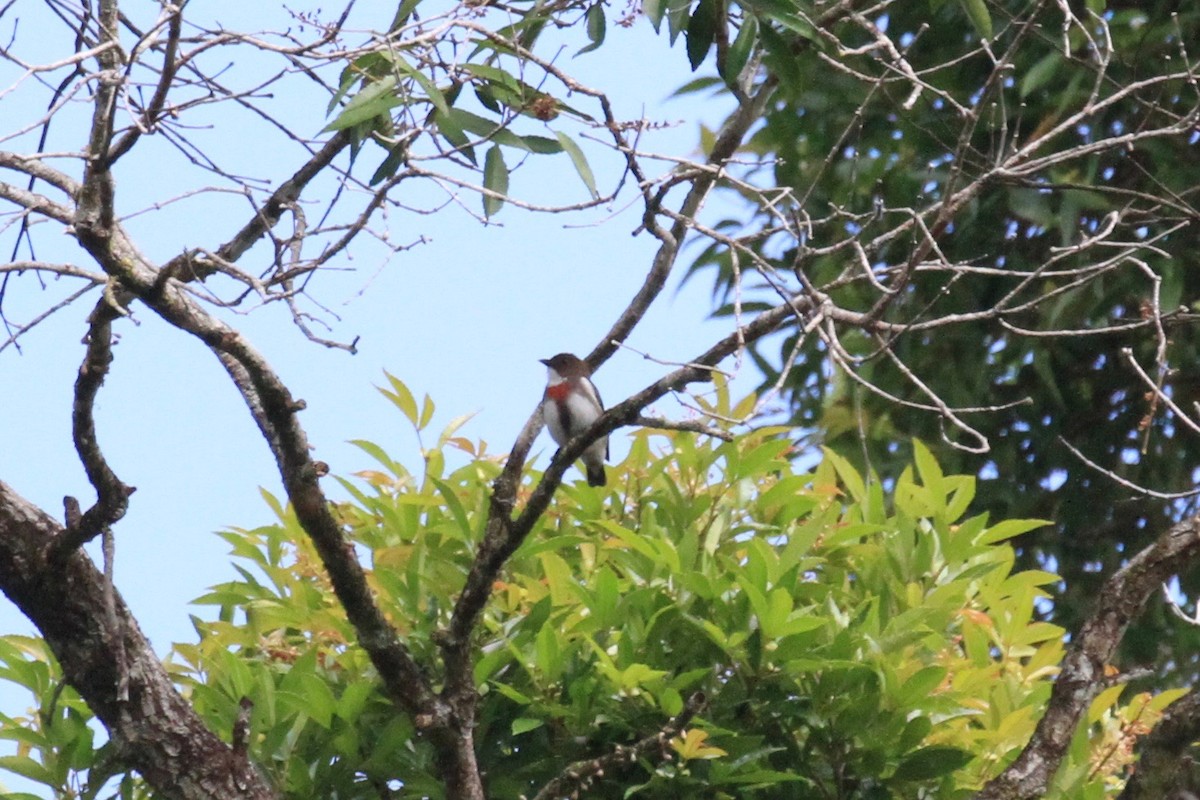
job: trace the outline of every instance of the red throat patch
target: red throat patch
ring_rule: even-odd
[[[566,380],[559,383],[548,386],[546,390],[546,395],[557,402],[561,402],[565,401],[570,393],[570,384]]]

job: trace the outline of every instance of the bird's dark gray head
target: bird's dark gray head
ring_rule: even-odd
[[[590,369],[585,361],[570,353],[560,353],[548,359],[540,359],[540,362],[564,378],[569,378],[590,375]]]

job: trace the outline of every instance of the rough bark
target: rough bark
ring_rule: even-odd
[[[1187,797],[1186,792],[1197,789],[1197,772],[1195,762],[1187,755],[1200,736],[1200,695],[1193,690],[1170,705],[1153,731],[1142,740],[1139,746],[1140,756],[1136,770],[1117,800],[1155,800]]]
[[[251,764],[209,730],[174,686],[121,598],[115,599],[116,630],[110,623],[103,576],[80,549],[53,565],[49,558],[54,540],[63,535],[65,527],[0,481],[0,589],[36,625],[60,663],[65,676],[107,728],[124,764],[140,772],[161,796],[183,800],[266,800],[277,795]],[[128,702],[117,700],[122,671],[118,655],[123,651],[128,680]]]
[[[1105,671],[1129,625],[1143,610],[1148,600],[1170,576],[1188,568],[1200,555],[1200,517],[1192,517],[1175,525],[1149,546],[1134,556],[1106,581],[1095,611],[1073,638],[1053,688],[1048,706],[1027,746],[1012,764],[987,784],[977,796],[977,800],[1031,800],[1043,795],[1061,764],[1081,719],[1098,693],[1107,686]]]

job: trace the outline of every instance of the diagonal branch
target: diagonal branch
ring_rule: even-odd
[[[305,404],[295,398],[267,362],[242,335],[195,304],[177,281],[169,280],[157,287],[138,287],[145,292],[141,299],[170,324],[200,339],[213,350],[229,374],[273,452],[289,499],[301,524],[315,544],[336,593],[358,635],[359,642],[371,658],[389,695],[414,717],[419,728],[440,724],[445,714],[422,671],[374,601],[364,573],[351,545],[347,542],[318,481],[326,469],[312,460],[307,436],[297,416]]]
[[[330,138],[300,169],[280,185],[267,201],[233,238],[220,246],[216,252],[218,257],[227,262],[236,262],[273,227],[277,224],[287,209],[299,199],[301,193],[311,180],[324,171],[342,151],[351,144],[351,136],[347,129],[342,129]]]
[[[485,534],[454,610],[444,641],[448,685],[465,686],[470,674],[468,644],[471,632],[490,594],[492,585],[504,563],[519,547],[548,506],[566,471],[593,442],[620,427],[635,422],[647,406],[670,392],[679,390],[691,383],[711,380],[711,369],[740,348],[766,336],[791,318],[797,310],[811,307],[808,298],[799,295],[760,314],[749,323],[723,338],[696,359],[673,371],[605,412],[588,430],[571,440],[556,453],[519,515],[513,519],[510,506],[496,499],[502,491],[495,488]],[[539,427],[528,423],[518,439],[517,448],[527,451]],[[506,480],[507,469],[496,482]]]
[[[662,418],[640,415],[632,422],[637,426],[662,430],[671,430],[696,433],[729,442],[734,440],[734,434],[724,430],[706,425],[701,420],[670,420]]]
[[[652,758],[657,754],[660,759],[665,758],[670,741],[684,730],[698,712],[704,707],[706,699],[703,693],[697,692],[689,697],[683,710],[658,731],[628,746],[618,746],[608,755],[576,762],[570,765],[558,776],[549,782],[535,795],[534,800],[552,800],[566,796],[577,797],[580,791],[588,789],[591,785],[616,769],[627,766],[645,758]]]
[[[129,151],[145,131],[153,130],[164,108],[169,90],[174,80],[178,65],[176,60],[182,25],[183,1],[176,6],[165,6],[168,16],[168,37],[163,56],[163,63],[155,92],[137,124],[132,127],[112,146],[107,155],[107,162],[111,165]]]
[[[23,208],[27,211],[38,213],[65,224],[70,224],[74,218],[74,210],[40,194],[0,181],[0,199],[7,200]]]
[[[654,219],[662,200],[663,192],[653,199],[648,199],[643,219],[646,229],[661,242],[644,282],[627,307],[586,360],[593,371],[608,359],[639,323],[662,290],[677,258],[689,225],[717,181],[726,162],[734,155],[752,126],[761,118],[761,114],[776,88],[776,81],[771,77],[763,83],[753,97],[741,103],[736,113],[728,120],[716,140],[703,168],[698,168],[691,178],[692,184],[674,217],[675,221],[669,230],[661,228]]]
[[[1200,556],[1200,515],[1176,524],[1109,578],[1098,597],[1096,610],[1073,639],[1051,693],[1049,704],[1030,741],[1015,761],[989,782],[977,796],[978,800],[1030,800],[1043,795],[1065,755],[1081,719],[1096,695],[1106,684],[1102,677],[1128,626],[1142,611],[1149,597],[1172,575],[1185,570]]]

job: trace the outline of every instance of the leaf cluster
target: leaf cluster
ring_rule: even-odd
[[[1191,490],[1200,446],[1129,367],[1129,358],[1148,365],[1164,391],[1190,410],[1197,390],[1187,368],[1200,354],[1191,313],[1200,291],[1194,187],[1200,183],[1193,118],[1197,103],[1191,42],[1200,39],[1200,13],[1169,3],[1088,2],[1064,18],[1064,5],[1005,2],[896,3],[868,19],[851,14],[819,26],[822,4],[715,0],[674,24],[716,51],[717,78],[700,78],[685,90],[723,92],[775,80],[779,89],[742,157],[750,164],[725,189],[742,208],[711,226],[745,246],[739,257],[727,240],[712,240],[691,267],[712,279],[718,315],[752,311],[784,292],[810,287],[834,306],[892,325],[880,332],[848,326],[834,334],[791,333],[755,355],[767,386],[785,386],[791,420],[863,468],[896,477],[910,460],[909,438],[935,442],[947,469],[981,475],[977,506],[999,516],[1049,518],[1057,524],[1022,538],[1020,552],[1025,566],[1055,565],[1066,579],[1055,601],[1055,619],[1072,628],[1085,616],[1102,577],[1195,505],[1126,493],[1059,443],[1065,439],[1091,461],[1136,484],[1170,492]],[[1168,637],[1180,647],[1167,654],[1160,619],[1129,638],[1129,654],[1167,670],[1190,663],[1196,634],[1176,626]],[[939,410],[999,408],[967,417],[979,440],[963,437]],[[689,57],[712,51],[689,40]],[[1183,577],[1190,594],[1196,577]]]
[[[473,24],[464,24],[465,44],[471,48],[468,57],[448,57],[442,50],[457,43],[452,35],[444,42],[420,33],[419,2],[405,3],[392,26],[393,40],[348,60],[326,112],[334,115],[325,131],[351,131],[356,157],[364,144],[373,142],[386,152],[369,181],[372,186],[392,179],[415,163],[432,157],[453,162],[479,172],[484,217],[496,215],[508,199],[511,167],[506,152],[519,156],[566,154],[592,200],[600,198],[592,168],[574,136],[561,128],[563,121],[595,126],[597,120],[564,100],[573,86],[566,83],[559,92],[543,87],[561,80],[531,53],[546,26],[569,25],[574,4],[562,4],[550,10],[538,2],[518,11],[521,4],[509,8],[509,23],[492,32]],[[581,52],[599,47],[604,41],[605,22],[602,5],[596,2],[584,12],[585,26],[592,43]],[[414,142],[427,132],[429,152],[412,153]],[[486,147],[481,168],[477,150]],[[538,86],[529,82],[536,73]]]

